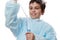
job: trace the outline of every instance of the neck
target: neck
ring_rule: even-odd
[[[40,20],[40,18],[30,18],[33,20]]]

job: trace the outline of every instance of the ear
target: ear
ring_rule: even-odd
[[[42,15],[44,15],[44,12],[46,11],[42,11]]]

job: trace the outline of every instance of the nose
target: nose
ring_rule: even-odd
[[[35,9],[32,9],[32,12],[35,12]]]

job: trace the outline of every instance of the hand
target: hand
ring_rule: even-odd
[[[30,32],[27,32],[26,35],[26,40],[34,40],[35,38],[34,34]]]
[[[10,0],[14,3],[17,3],[17,0]]]

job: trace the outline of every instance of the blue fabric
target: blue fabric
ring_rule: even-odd
[[[28,27],[27,29],[28,25],[32,33],[34,33],[36,39],[36,35],[41,38],[45,40],[56,40],[56,36],[54,30],[51,26],[52,25],[50,25],[42,20],[38,20],[30,18],[27,20],[27,18],[19,18],[18,20],[17,15],[20,5],[19,7],[19,4],[15,3],[14,4],[10,2],[7,2],[5,11],[6,21],[6,27],[10,28],[10,29],[13,33],[16,38],[17,36],[17,40],[26,40],[26,37],[25,32],[26,34]],[[28,22],[28,23],[27,24],[27,22]],[[38,39],[38,38],[37,37],[37,39]]]

